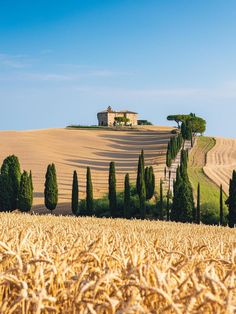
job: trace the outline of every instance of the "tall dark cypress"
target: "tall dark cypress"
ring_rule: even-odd
[[[152,166],[150,166],[149,169],[149,187],[148,191],[149,195],[149,199],[150,199],[154,196],[155,190],[155,177],[154,170]]]
[[[197,222],[195,223],[200,224],[201,218],[201,207],[200,192],[200,183],[198,183],[197,196],[197,204],[196,213],[196,218],[195,216],[195,212],[193,215],[193,219]]]
[[[124,217],[126,218],[130,218],[131,216],[130,209],[131,211],[130,204],[131,206],[130,201],[130,187],[129,174],[127,173],[125,177],[124,190]]]
[[[112,217],[115,217],[117,214],[117,203],[116,186],[116,178],[115,167],[115,163],[113,162],[110,163],[109,176],[109,191],[108,195],[109,201],[109,205]]]
[[[145,219],[146,215],[146,188],[145,184],[144,177],[142,177],[140,189],[139,202],[140,200],[140,217],[143,219]]]
[[[155,178],[154,171],[152,166],[145,168],[145,177],[146,195],[146,199],[149,200],[153,197],[155,190]]]
[[[165,166],[164,171],[164,177],[166,181],[167,174],[167,170]]]
[[[30,178],[31,186],[32,192],[34,188],[33,187],[33,183],[32,172],[30,169],[29,179]]]
[[[145,177],[144,179],[145,173],[145,165],[144,156],[144,152],[142,149],[141,155],[139,155],[138,167],[137,174],[136,187],[137,193],[140,197],[141,189],[141,188],[142,180],[143,180],[145,184]]]
[[[164,181],[160,180],[160,203],[159,210],[160,208],[159,219],[162,220],[163,220],[163,182]]]
[[[58,201],[58,189],[57,180],[56,169],[54,164],[50,164],[47,169],[46,176],[44,193],[45,199],[45,204],[46,208],[50,210],[54,210],[56,208]]]
[[[145,162],[144,151],[142,148],[141,155],[141,159],[142,171],[144,175],[145,167]]]
[[[220,224],[222,227],[223,223],[223,188],[221,183],[220,190]]]
[[[92,215],[94,212],[94,206],[93,191],[93,187],[91,173],[90,167],[87,167],[86,184],[86,210],[88,215]]]
[[[13,210],[17,209],[18,203],[18,197],[20,186],[21,176],[21,172],[19,160],[15,155],[11,155],[13,156],[8,156],[3,162],[1,169],[1,175],[3,176],[3,180],[8,186],[5,192],[8,195],[3,196],[6,201],[6,203],[10,203],[7,206],[11,207],[6,210]]]
[[[167,202],[166,209],[167,217],[167,221],[171,220],[170,219],[170,192],[168,189],[167,196]]]
[[[226,204],[228,207],[229,214],[228,215],[228,223],[229,227],[233,228],[236,224],[236,171],[234,170],[232,175],[232,179],[230,179],[229,192],[229,196],[226,202]]]
[[[181,134],[183,138],[184,141],[186,138],[186,123],[183,121],[181,125]]]
[[[166,165],[169,169],[170,168],[172,163],[171,150],[171,145],[169,141],[168,143],[166,155]]]
[[[190,181],[189,180],[187,170],[187,154],[184,150],[181,153],[181,166],[177,168],[177,173],[176,180],[174,186],[174,195],[172,209],[172,220],[184,222],[192,222],[193,220],[194,204],[193,193]]]
[[[141,184],[142,174],[142,164],[141,157],[139,154],[138,166],[137,173],[136,186],[137,194],[140,195]]]
[[[18,201],[18,206],[19,210],[23,212],[27,212],[31,210],[32,206],[32,189],[30,177],[26,171],[25,170],[21,176],[21,179],[19,192]]]
[[[186,125],[185,139],[187,140],[191,140],[192,138],[192,128],[191,121],[187,120]]]
[[[180,172],[180,167],[178,166],[176,173],[176,179],[174,182],[173,189],[174,193],[172,206],[171,215],[171,220],[174,221],[180,221],[180,219],[182,208],[180,196],[180,187],[182,183],[182,178]]]
[[[33,180],[32,171],[30,170],[29,178],[30,182],[31,190],[31,203],[33,206],[33,190],[34,192]]]
[[[0,211],[11,211],[12,209],[12,188],[11,183],[9,179],[9,176],[5,174],[1,174],[0,177]]]
[[[146,196],[148,200],[148,196],[149,184],[150,184],[149,179],[150,179],[149,176],[149,169],[150,171],[149,167],[145,167],[145,172],[144,176],[146,188],[147,196]]]
[[[79,207],[79,196],[78,179],[77,173],[75,170],[73,173],[72,194],[71,205],[72,212],[74,215],[78,215]]]
[[[170,169],[168,176],[169,181],[168,184],[168,188],[170,191],[171,179],[172,174]]]

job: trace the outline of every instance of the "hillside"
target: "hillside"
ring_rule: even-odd
[[[138,313],[163,313],[235,313],[236,307],[235,270],[235,253],[236,231],[225,227],[215,227],[167,222],[115,219],[78,218],[72,217],[36,216],[25,214],[14,214],[0,213],[1,240],[0,245],[1,265],[0,292],[1,313]]]
[[[204,168],[205,173],[219,186],[221,184],[223,185],[223,189],[226,194],[228,194],[229,185],[229,181],[232,176],[232,171],[236,169],[236,140],[227,138],[216,138],[216,144],[212,150],[208,152],[206,165]]]
[[[189,178],[191,182],[193,188],[195,200],[196,202],[197,194],[197,189],[198,183],[200,183],[201,189],[201,198],[202,218],[203,223],[217,223],[219,219],[219,204],[220,192],[219,187],[216,182],[205,173],[205,170],[209,154],[213,151],[216,144],[215,138],[209,137],[198,137],[193,148],[190,153],[189,158],[189,165],[188,170]],[[226,216],[227,211],[226,206],[224,206],[224,211]],[[226,200],[226,195],[224,195],[224,200]]]
[[[190,153],[189,160],[189,166],[188,171],[190,180],[194,190],[195,198],[196,196],[198,182],[201,184],[202,195],[201,199],[203,203],[209,201],[210,198],[219,198],[219,190],[214,182],[206,176],[203,169],[206,165],[207,155],[213,148],[215,144],[215,139],[208,137],[198,137],[193,148]]]
[[[108,172],[110,161],[115,161],[117,169],[117,183],[118,189],[123,189],[123,182],[125,173],[129,172],[133,181],[135,181],[138,156],[142,148],[145,152],[146,164],[154,166],[157,181],[163,173],[167,143],[170,137],[171,128],[165,127],[141,127],[136,129],[115,131],[107,129],[53,129],[30,131],[4,131],[0,132],[1,139],[0,158],[1,163],[6,156],[14,154],[18,156],[23,170],[32,170],[34,183],[34,210],[40,210],[42,213],[44,200],[43,196],[45,176],[46,169],[48,164],[54,162],[56,165],[59,187],[59,201],[60,205],[53,213],[70,213],[70,207],[72,176],[74,170],[78,170],[80,194],[80,198],[84,197],[85,189],[86,166],[91,166],[94,189],[94,196],[98,197],[107,192]]]

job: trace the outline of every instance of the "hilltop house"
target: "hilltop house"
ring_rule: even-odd
[[[130,111],[126,110],[120,111],[115,111],[109,106],[106,110],[102,111],[97,114],[98,121],[98,125],[101,126],[108,126],[125,125],[134,126],[138,125],[138,114],[135,112]]]

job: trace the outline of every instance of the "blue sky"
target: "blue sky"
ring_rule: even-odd
[[[0,108],[1,120],[0,129],[29,129],[53,127],[63,127],[69,124],[96,124],[96,111],[105,109],[109,104],[117,109],[128,109],[138,111],[141,118],[148,119],[156,124],[165,125],[167,114],[193,112],[206,118],[208,122],[207,134],[236,137],[236,0],[106,0],[49,0],[33,1],[0,0]]]

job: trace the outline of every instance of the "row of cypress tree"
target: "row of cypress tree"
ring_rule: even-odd
[[[187,168],[188,160],[188,151],[182,150],[181,153],[181,165],[177,168],[176,179],[174,182],[174,192],[172,206],[170,204],[171,197],[169,189],[166,196],[166,219],[169,220],[184,222],[193,222],[199,224],[201,223],[201,188],[200,183],[198,183],[197,190],[197,203],[195,208],[194,204],[193,195],[193,191],[188,176]],[[232,178],[230,181],[229,196],[225,203],[228,207],[230,213],[227,215],[228,225],[230,227],[234,227],[236,224],[236,171],[233,171]],[[219,225],[221,226],[225,225],[224,214],[223,209],[224,211],[224,194],[222,184],[220,187],[219,218]],[[160,217],[163,218],[161,214],[163,211],[163,193],[162,184],[161,182],[160,193]],[[167,171],[165,167],[165,179],[167,176]],[[169,171],[169,181],[171,176]]]
[[[21,172],[20,164],[18,159],[15,155],[11,155],[6,158],[3,162],[1,167],[0,178],[0,209],[3,211],[10,211],[18,209],[24,212],[28,211],[32,208],[33,200],[33,187],[32,174],[25,171]]]
[[[139,208],[140,210],[138,214],[142,218],[146,218],[146,201],[151,199],[153,197],[155,190],[155,177],[154,172],[152,166],[145,168],[144,152],[143,149],[139,157],[136,184],[136,192],[139,198],[139,202],[140,204]],[[111,217],[117,217],[118,206],[117,203],[116,172],[115,162],[110,162],[109,173],[108,192],[109,208]],[[93,187],[90,168],[88,166],[87,170],[86,181],[86,215],[94,215]],[[124,180],[123,207],[123,216],[127,218],[131,217],[131,187],[129,174],[127,173]],[[72,192],[72,211],[75,215],[79,215],[79,193],[78,176],[75,170],[73,175]]]
[[[181,132],[183,140],[192,140],[192,131],[191,120],[187,120],[186,122],[184,121],[182,122],[181,127]]]
[[[172,207],[171,214],[171,220],[175,221],[186,222],[194,222],[196,219],[196,214],[194,204],[193,192],[191,184],[189,180],[187,169],[188,159],[188,154],[186,150],[181,150],[181,161],[180,165],[177,169],[176,175],[176,179],[174,183],[174,194]]]
[[[6,158],[3,162],[0,174],[0,208],[3,212],[18,209],[24,212],[30,211],[33,203],[33,186],[32,173],[24,171],[21,173],[20,163],[17,157],[13,155]],[[166,219],[175,221],[200,223],[201,217],[200,183],[198,184],[197,195],[197,207],[194,206],[193,191],[189,180],[187,171],[188,157],[188,152],[182,149],[181,154],[181,163],[177,170],[176,179],[174,183],[174,192],[172,206],[170,204],[171,195],[169,191],[167,192],[166,211]],[[146,217],[146,201],[152,198],[155,192],[155,177],[152,167],[145,167],[144,152],[142,151],[139,157],[138,169],[136,183],[136,189],[140,204],[139,209],[139,215],[142,219]],[[56,169],[54,164],[49,164],[47,170],[45,180],[45,188],[44,192],[45,200],[45,206],[50,210],[54,210],[58,202],[58,190]],[[110,212],[112,217],[116,217],[117,207],[116,174],[115,163],[111,161],[109,171],[109,190],[108,195]],[[234,227],[236,223],[236,171],[233,171],[232,178],[230,181],[229,196],[226,202],[229,209],[228,221],[229,227]],[[94,209],[93,186],[90,168],[88,166],[86,177],[86,213],[90,215],[94,215]],[[131,187],[129,174],[126,173],[124,183],[124,201],[123,203],[124,217],[131,218]],[[72,198],[72,212],[77,215],[79,211],[79,190],[77,173],[75,170],[73,175]],[[163,183],[161,180],[160,185],[159,208],[159,219],[164,219]],[[220,225],[223,225],[223,189],[221,184],[220,191]]]
[[[167,167],[171,167],[172,162],[176,157],[178,153],[182,147],[183,142],[183,138],[181,133],[180,133],[176,136],[171,138],[168,144],[166,158],[166,163]]]

